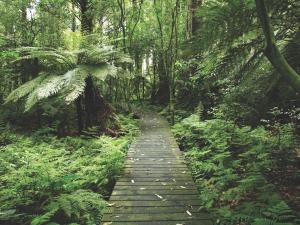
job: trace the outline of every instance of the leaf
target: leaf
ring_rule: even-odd
[[[188,210],[186,210],[186,213],[190,216],[192,216],[191,212]]]
[[[157,194],[155,194],[158,198],[163,199],[163,197]]]

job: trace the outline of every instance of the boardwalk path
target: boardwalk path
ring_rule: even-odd
[[[103,218],[103,225],[184,225],[213,225],[208,214],[199,211],[199,206],[198,193],[189,171],[185,164],[174,138],[170,132],[167,122],[155,114],[148,113],[143,117],[141,126],[142,130],[142,134],[130,148],[124,174],[117,182],[109,202],[110,208]]]

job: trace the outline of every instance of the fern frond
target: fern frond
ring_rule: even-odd
[[[79,219],[84,218],[83,215],[94,215],[92,216],[87,217],[89,221],[85,221],[88,222],[92,222],[96,224],[100,224],[100,220],[98,221],[94,221],[99,219],[96,218],[100,218],[103,212],[106,207],[106,203],[101,197],[101,195],[85,190],[78,190],[71,194],[63,194],[56,199],[57,204],[58,204],[60,209],[69,217],[75,216],[75,217]]]
[[[118,73],[118,68],[112,65],[105,63],[106,64],[94,65],[80,65],[79,68],[82,68],[80,69],[85,70],[91,75],[97,79],[104,81],[105,80],[107,76],[111,76],[115,77]]]
[[[253,225],[294,225],[294,223],[292,223],[286,222],[288,223],[282,222],[278,222],[275,220],[273,220],[265,218],[258,218],[254,221]]]
[[[50,64],[56,63],[69,66],[71,68],[75,66],[76,64],[76,59],[77,61],[76,55],[72,52],[56,50],[56,49],[45,48],[27,47],[22,47],[24,48],[20,48],[16,49],[21,53],[22,56],[13,61],[12,63],[15,63],[24,60],[32,59],[37,58],[41,61],[46,61],[52,63]]]
[[[31,93],[44,81],[47,76],[44,74],[32,80],[27,82],[16,89],[14,91],[10,93],[6,99],[5,103],[12,102],[16,102],[25,96]]]
[[[96,47],[85,49],[80,50],[79,53],[79,60],[81,64],[100,64],[108,62],[112,60],[113,56],[117,51],[112,47],[114,46],[106,46],[102,47]]]
[[[44,214],[40,216],[35,217],[32,221],[31,224],[32,225],[41,225],[45,224],[45,223],[50,221],[51,219],[59,209],[60,208],[55,208],[51,210]]]
[[[131,56],[121,51],[118,51],[114,56],[114,61],[115,59],[116,63],[124,63],[133,64],[133,59],[130,57]]]
[[[48,77],[48,78],[43,80],[39,87],[35,89],[32,93],[30,93],[26,101],[25,107],[25,111],[29,111],[37,102],[41,100],[49,97],[58,93],[70,80],[72,75],[71,71],[68,71],[65,75],[61,76],[57,76],[53,75]]]
[[[65,100],[67,104],[69,104],[76,100],[84,91],[86,86],[86,84],[85,80],[89,74],[87,70],[81,67],[78,67],[72,71],[73,74],[71,79],[70,80],[69,84],[66,88],[65,93]]]

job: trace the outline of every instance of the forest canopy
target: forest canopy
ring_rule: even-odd
[[[199,191],[201,207],[216,217],[216,224],[237,225],[292,225],[300,223],[300,191],[299,182],[300,148],[299,144],[300,124],[300,1],[296,0],[0,0],[0,197],[0,224],[62,225],[88,224],[100,224],[110,193],[117,178],[122,172],[128,147],[138,133],[138,120],[143,110],[156,111],[168,119],[174,134],[191,170]]]

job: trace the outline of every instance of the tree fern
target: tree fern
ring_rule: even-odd
[[[25,111],[29,111],[35,104],[44,99],[57,94],[63,97],[64,101],[69,104],[75,100],[84,92],[86,85],[85,81],[88,76],[91,76],[96,79],[104,81],[108,75],[114,77],[120,74],[126,74],[122,68],[111,65],[113,61],[116,64],[132,62],[126,54],[122,53],[110,46],[81,49],[80,51],[68,52],[45,48],[39,48],[29,47],[17,49],[23,55],[13,62],[14,63],[24,60],[38,58],[41,63],[45,63],[46,68],[44,73],[36,78],[22,85],[11,93],[6,99],[6,103],[11,102],[15,102],[24,97],[28,96],[25,103]],[[46,72],[48,67],[53,68],[51,67],[57,63],[63,68],[68,68],[66,72],[62,75],[60,74],[60,70],[55,71],[50,74]],[[78,58],[79,64],[74,60]]]

